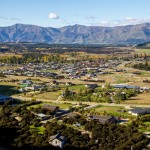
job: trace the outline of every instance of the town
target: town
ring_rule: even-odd
[[[47,50],[38,50],[26,52],[22,51],[18,53],[6,52],[1,52],[0,59],[0,101],[1,105],[0,114],[1,121],[0,125],[4,128],[1,129],[2,135],[0,137],[2,146],[7,148],[22,149],[46,149],[50,148],[55,149],[80,149],[84,150],[111,149],[121,150],[126,149],[135,149],[140,150],[149,146],[150,130],[150,74],[149,70],[150,52],[143,53],[137,48],[133,48],[127,53],[123,51],[114,53],[114,47],[111,54],[99,54],[80,52],[48,53]],[[14,137],[9,138],[8,134],[14,134]],[[9,143],[5,141],[8,138]],[[121,142],[125,143],[123,146]],[[10,128],[12,126],[15,128]]]

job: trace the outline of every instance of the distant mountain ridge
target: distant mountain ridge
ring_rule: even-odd
[[[134,25],[121,26],[111,27],[91,26],[75,25],[71,26],[67,26],[59,28],[46,27],[42,27],[34,25],[17,24],[10,26],[4,27],[0,27],[0,42],[30,42],[55,43],[59,43],[70,44],[74,43],[89,44],[137,44],[141,43],[148,42],[150,41],[150,23],[146,23],[142,24]]]

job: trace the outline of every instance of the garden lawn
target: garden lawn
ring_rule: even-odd
[[[57,90],[59,91],[51,92],[45,92],[40,94],[34,95],[34,98],[39,99],[52,100],[57,100],[60,95],[61,95],[63,91],[61,90]]]
[[[150,122],[144,122],[144,126],[139,127],[139,131],[142,132],[150,132]]]
[[[32,126],[31,124],[30,129],[35,131],[40,134],[43,134],[45,129],[43,126],[35,127],[33,124]]]
[[[85,85],[73,85],[75,86],[70,86],[69,87],[68,86],[69,90],[74,90],[72,91],[78,92],[82,89],[85,89]]]
[[[60,109],[70,109],[68,108],[74,105],[70,103],[54,103],[49,102],[45,103],[42,103],[34,105],[32,105],[26,108],[29,109],[32,107],[36,108],[45,104],[56,106],[59,106]]]
[[[122,111],[126,109],[124,107],[112,106],[100,106],[96,108],[94,108],[90,111],[93,113],[93,112],[104,115],[117,116],[121,116],[128,117],[132,115],[127,112],[120,112],[121,109]]]

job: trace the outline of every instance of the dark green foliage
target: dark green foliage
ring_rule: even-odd
[[[67,144],[65,145],[65,149],[70,149],[68,148],[75,149],[88,149],[86,150],[90,149],[88,147],[88,141],[90,140],[89,135],[85,134],[81,134],[81,132],[72,128],[68,127],[64,125],[60,125],[55,122],[53,123],[48,123],[44,126],[46,126],[45,134],[50,136],[52,135],[56,135],[54,134],[60,133],[67,138]]]
[[[44,125],[45,131],[44,129],[44,134],[40,134],[30,128],[31,125],[34,125],[34,127],[41,126],[41,124],[37,117],[26,108],[30,103],[26,103],[21,105],[13,106],[4,104],[0,110],[0,146],[10,148],[8,149],[31,150],[36,150],[40,149],[47,150],[51,149],[54,150],[59,148],[53,146],[48,143],[49,137],[56,134],[60,133],[67,138],[66,143],[63,150],[101,150],[130,150],[132,145],[132,147],[137,150],[140,150],[145,147],[148,143],[148,141],[146,137],[136,129],[138,125],[137,121],[133,122],[129,127],[112,124],[101,124],[97,121],[93,121],[87,122],[85,118],[81,116],[77,116],[71,119],[65,118],[63,121],[68,124],[72,124],[78,122],[82,125],[85,125],[84,133],[71,127],[69,127],[63,124],[59,124],[56,122],[48,122]],[[149,115],[144,118],[141,118],[141,120],[145,120],[149,119]],[[20,121],[15,118],[19,117],[23,118]]]
[[[99,146],[99,149],[122,150],[130,150],[132,145],[134,147],[135,147],[136,150],[140,150],[148,144],[148,140],[142,133],[138,132],[134,126],[127,127],[125,126],[121,126],[113,124],[104,124],[104,125],[99,123],[95,121],[92,121],[87,124],[86,123],[85,129],[89,130],[92,132],[92,136],[95,141],[97,141],[97,146]]]
[[[138,70],[143,70],[150,71],[150,63],[148,62],[144,62],[146,63],[140,63],[133,65],[133,68],[140,69]]]
[[[5,78],[6,78],[6,75],[2,73],[0,73],[0,77]]]
[[[147,114],[138,118],[139,121],[150,121],[150,114]]]
[[[43,106],[40,106],[37,108],[32,107],[29,109],[35,113],[39,114],[42,113],[48,115],[52,115],[53,113],[53,112],[47,109],[43,108],[41,107]]]
[[[79,123],[81,125],[85,125],[87,122],[87,120],[83,117],[79,115],[78,115],[73,118],[66,118],[68,117],[63,118],[63,123],[70,124],[74,124]]]

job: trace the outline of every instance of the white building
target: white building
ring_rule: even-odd
[[[62,149],[66,141],[66,138],[59,133],[55,135],[50,137],[49,143],[54,146],[59,147]]]

